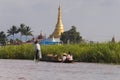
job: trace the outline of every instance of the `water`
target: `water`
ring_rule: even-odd
[[[91,63],[60,63],[44,62],[38,62],[38,63],[31,60],[5,60],[1,59],[0,62],[0,80],[120,80],[120,65],[101,64]]]

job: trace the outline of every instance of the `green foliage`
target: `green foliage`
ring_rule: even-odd
[[[67,53],[70,51],[73,56],[73,57],[75,61],[88,62],[105,63],[113,63],[120,64],[120,43],[87,43],[89,44],[85,43],[82,43],[78,44],[73,44],[57,45],[41,45],[41,49],[43,58],[48,54],[59,55],[57,56],[62,56],[64,52]],[[0,49],[0,58],[9,59],[33,59],[34,57],[34,46],[30,44],[27,44],[23,45],[17,45],[2,47]]]
[[[13,24],[12,28],[8,29],[7,33],[9,34],[7,36],[13,35],[13,41],[14,39],[14,35],[18,33],[18,28],[14,25]]]
[[[34,50],[33,45],[27,44],[25,45],[13,45],[2,47],[0,49],[0,58],[5,59],[33,59],[34,57]]]
[[[0,33],[0,43],[3,45],[7,44],[6,43],[6,35],[2,30]]]
[[[52,53],[55,54],[62,55],[62,53],[66,52],[67,54],[69,50],[72,54],[75,60],[75,61],[90,62],[105,63],[120,63],[120,43],[90,43],[88,44],[74,44],[70,45],[72,44],[68,45],[55,45],[43,46],[42,50],[43,51],[41,52],[46,54],[44,55]]]
[[[30,27],[25,25],[26,24],[21,24],[19,28],[19,32],[21,33],[21,38],[24,34],[26,37],[26,42],[27,40],[27,36],[33,36],[32,32]]]
[[[60,39],[64,42],[62,43],[80,43],[82,41],[82,37],[81,37],[79,32],[76,31],[76,27],[74,26],[72,26],[72,28],[70,30],[66,31],[62,34]]]
[[[12,34],[13,38],[12,40],[14,41],[15,39],[14,40],[14,35],[20,33],[21,34],[20,38],[22,42],[22,36],[26,36],[26,42],[27,40],[28,35],[29,36],[33,36],[32,32],[30,27],[25,25],[26,24],[20,24],[20,27],[18,27],[14,25],[9,29],[7,31],[8,35],[6,36],[11,36]]]

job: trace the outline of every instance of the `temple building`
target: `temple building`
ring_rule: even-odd
[[[116,41],[115,42],[115,37],[113,35],[111,42],[115,43]]]
[[[40,35],[39,34],[38,39],[40,39],[40,44],[46,45],[51,44],[57,44],[61,43],[60,39],[61,35],[64,31],[64,27],[62,21],[62,14],[61,7],[59,4],[58,13],[58,18],[56,26],[54,32],[48,37],[50,38],[44,38],[43,34],[41,32]]]
[[[54,37],[55,38],[60,38],[62,33],[64,32],[64,27],[62,21],[62,13],[61,6],[59,4],[58,13],[58,18],[56,26],[54,31],[50,36],[50,38]]]
[[[45,39],[46,35],[45,37],[41,31],[40,33],[37,38],[37,39],[42,40],[40,39]]]

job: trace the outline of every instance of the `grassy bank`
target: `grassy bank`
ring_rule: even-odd
[[[41,46],[43,58],[48,54],[56,54],[60,56],[61,55],[65,52],[67,53],[69,51],[71,52],[73,56],[76,61],[89,62],[106,63],[114,63],[119,64],[120,62],[120,43],[94,43],[90,44],[79,44],[63,45],[47,45]],[[0,58],[5,59],[33,59],[34,57],[34,46],[30,44],[25,44],[27,45],[21,45],[1,47],[0,50]]]
[[[3,59],[33,59],[34,57],[34,53],[33,55],[34,52],[33,47],[34,49],[33,45],[27,44],[23,45],[12,45],[4,46],[0,48],[0,58]]]

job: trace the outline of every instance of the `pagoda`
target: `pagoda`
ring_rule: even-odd
[[[61,6],[59,4],[58,13],[58,18],[56,26],[53,33],[50,35],[50,38],[54,38],[52,37],[56,38],[60,38],[62,33],[64,32],[64,27],[62,21],[62,13]]]

